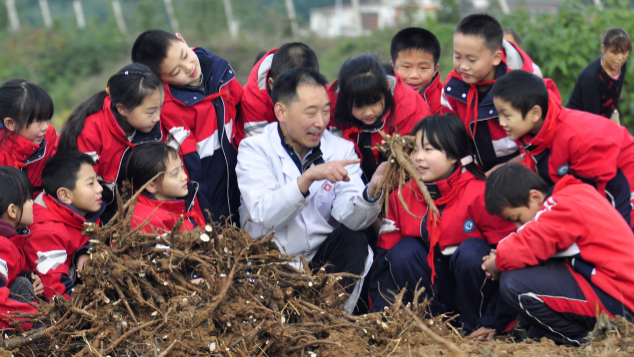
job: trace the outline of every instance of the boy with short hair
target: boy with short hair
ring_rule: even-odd
[[[244,138],[261,133],[264,127],[269,124],[277,121],[274,111],[274,104],[271,99],[271,93],[275,79],[283,72],[292,68],[301,67],[319,71],[319,64],[315,52],[306,44],[298,42],[284,44],[278,48],[266,52],[255,64],[244,87],[244,91],[241,103],[241,111],[236,122],[235,144],[236,148]]]
[[[423,96],[427,104],[431,114],[438,114],[442,111],[441,98],[443,84],[440,79],[439,64],[438,64],[441,52],[441,47],[439,41],[433,33],[425,29],[417,27],[411,27],[399,31],[392,39],[390,52],[394,73],[398,74],[405,83]]]
[[[239,193],[235,171],[237,152],[232,143],[234,135],[234,123],[236,119],[236,107],[241,99],[243,90],[236,78],[233,70],[227,61],[199,47],[189,48],[181,34],[174,34],[161,30],[149,30],[139,35],[133,46],[131,57],[133,62],[147,65],[156,73],[165,85],[165,99],[161,114],[161,122],[167,131],[176,132],[183,128],[191,132],[181,144],[181,154],[190,179],[200,183],[198,198],[201,208],[209,210],[214,221],[224,223],[224,217],[230,217],[230,223],[238,222]]]
[[[500,115],[499,122],[509,139],[516,141],[524,153],[522,164],[537,173],[551,187],[568,174],[594,186],[602,196],[606,197],[630,225],[631,221],[631,188],[627,178],[634,177],[634,172],[629,173],[624,171],[626,167],[631,171],[634,155],[631,149],[622,149],[625,139],[634,140],[625,129],[609,121],[601,120],[594,114],[563,108],[557,94],[550,92],[543,80],[529,73],[521,71],[514,71],[499,79],[493,86],[489,94],[493,99],[496,108]]]
[[[534,69],[530,57],[517,46],[504,40],[502,27],[496,19],[486,14],[476,14],[465,17],[457,26],[454,32],[453,43],[454,50],[453,63],[455,68],[447,77],[442,97],[443,111],[456,114],[464,123],[472,139],[472,151],[476,153],[477,161],[487,173],[519,155],[518,146],[506,136],[498,121],[498,114],[488,93],[494,82],[511,70],[521,69],[533,73]]]
[[[88,237],[81,235],[85,222],[99,223],[99,218],[105,207],[101,199],[102,187],[93,168],[95,163],[89,155],[76,151],[60,151],[47,162],[42,174],[44,192],[36,198],[33,210],[34,221],[30,227],[31,237],[24,243],[24,252],[31,269],[37,270],[44,286],[44,294],[47,300],[59,294],[70,300],[76,273],[80,272],[88,258],[87,252],[89,248]]]
[[[519,229],[498,243],[497,249],[484,259],[482,269],[494,280],[500,279],[501,296],[532,324],[527,331],[527,337],[534,338],[548,337],[560,343],[580,345],[595,324],[597,316],[604,312],[611,317],[618,315],[631,319],[634,306],[634,258],[631,253],[634,249],[634,234],[615,209],[590,186],[569,175],[564,176],[552,189],[552,194],[548,196],[549,187],[539,176],[518,164],[510,164],[492,173],[486,182],[485,199],[487,211],[514,223]]]

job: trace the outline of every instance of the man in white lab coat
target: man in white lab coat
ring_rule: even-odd
[[[316,269],[328,263],[327,272],[345,272],[365,276],[372,265],[372,252],[368,245],[368,238],[364,231],[377,219],[380,209],[379,199],[382,193],[377,188],[386,166],[380,166],[367,186],[362,181],[359,161],[352,143],[331,134],[326,129],[330,119],[330,103],[326,90],[326,79],[316,71],[304,68],[296,68],[285,72],[276,79],[272,92],[275,114],[279,122],[267,125],[261,134],[244,139],[239,146],[236,172],[241,196],[240,214],[242,227],[255,237],[275,231],[276,242],[282,251],[298,258],[302,254],[310,263],[310,269]],[[362,282],[353,285],[351,280],[343,278],[342,283],[352,295],[345,306],[350,312],[357,300]]]

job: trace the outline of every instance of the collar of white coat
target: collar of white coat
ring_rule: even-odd
[[[265,127],[263,131],[263,135],[267,135],[275,151],[281,159],[283,157],[287,157],[290,159],[289,155],[282,145],[281,141],[278,134],[278,127],[279,123],[275,122],[270,124]],[[324,161],[327,162],[331,161],[334,151],[332,142],[335,137],[327,130],[325,130],[320,142],[321,143],[320,147]]]

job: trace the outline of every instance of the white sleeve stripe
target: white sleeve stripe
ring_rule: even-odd
[[[64,264],[67,259],[67,252],[64,250],[51,250],[53,251],[41,252],[37,251],[38,259],[34,262],[38,264],[36,268],[39,273],[45,274],[52,269],[56,269],[60,264]]]

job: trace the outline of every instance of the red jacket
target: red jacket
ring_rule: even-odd
[[[33,197],[36,197],[38,193],[42,191],[42,187],[41,174],[48,159],[53,156],[57,148],[57,135],[53,126],[49,125],[43,142],[39,145],[25,139],[19,135],[9,134],[5,139],[0,142],[0,166],[11,166],[26,171],[30,181],[34,189]],[[5,136],[2,124],[0,122],[0,135]]]
[[[37,309],[35,309],[28,304],[11,299],[9,288],[15,281],[21,272],[29,269],[23,252],[12,242],[11,238],[18,235],[13,226],[0,218],[0,315],[6,314],[9,315],[17,311],[25,313],[37,313]],[[9,325],[10,319],[0,316],[0,329],[14,330],[13,326]],[[25,323],[20,325],[23,329],[28,331],[32,325],[31,323]]]
[[[30,227],[31,235],[24,244],[24,252],[31,270],[37,270],[44,286],[45,297],[49,300],[57,294],[63,295],[66,299],[70,299],[71,292],[74,287],[74,283],[71,279],[70,268],[75,265],[75,258],[82,254],[86,254],[89,247],[88,238],[82,234],[84,223],[88,221],[99,222],[98,217],[102,212],[91,213],[87,220],[74,209],[63,204],[50,195],[43,193],[37,198],[33,207],[34,222]]]
[[[267,80],[272,61],[274,54],[278,49],[276,48],[266,53],[255,65],[251,71],[247,82],[243,89],[244,90],[241,101],[241,112],[236,121],[234,142],[237,148],[245,137],[260,133],[265,125],[278,121],[273,111],[274,106],[269,93]]]
[[[594,269],[582,275],[579,261],[573,260],[573,266],[568,266],[585,295],[587,302],[572,301],[545,296],[539,297],[558,312],[571,312],[587,316],[595,316],[601,311],[597,311],[597,303],[605,310],[591,287],[587,282],[587,278],[605,293],[621,302],[632,311],[634,307],[634,268],[634,235],[631,229],[619,216],[613,207],[591,187],[568,175],[563,178],[555,185],[552,195],[544,201],[542,207],[533,220],[527,223],[516,232],[503,239],[497,246],[496,266],[503,272],[537,265],[552,257],[557,253],[561,256],[570,256],[594,265]]]
[[[458,116],[466,126],[476,148],[475,153],[480,164],[486,172],[498,164],[506,162],[519,154],[517,144],[508,137],[499,124],[498,114],[492,99],[488,94],[480,100],[477,87],[479,84],[472,85],[466,84],[455,69],[448,74],[443,92],[443,113],[452,113]],[[495,78],[499,78],[512,69],[519,69],[534,73],[531,58],[517,46],[505,41],[505,46],[502,50],[503,54],[502,62],[497,66]],[[522,66],[515,68],[506,63],[509,55],[516,60],[521,57]],[[480,85],[490,85],[495,81],[487,82]],[[507,47],[510,54],[507,54]]]
[[[485,207],[484,195],[485,191],[485,181],[476,178],[466,170],[463,174],[461,168],[446,179],[426,184],[435,199],[448,195],[452,188],[466,181],[464,186],[458,188],[455,199],[445,205],[441,215],[441,227],[442,232],[438,243],[441,251],[451,246],[456,246],[469,238],[476,238],[483,239],[491,244],[495,244],[510,233],[515,230],[514,226],[498,217],[488,214]],[[389,210],[383,221],[377,244],[378,248],[389,249],[395,245],[404,237],[422,237],[427,243],[429,240],[426,226],[427,214],[427,205],[416,184],[411,179],[403,188],[402,196],[413,214],[424,219],[411,216],[405,209],[398,196],[398,188],[389,196]]]
[[[380,143],[383,139],[378,131],[382,130],[387,134],[392,134],[397,132],[402,135],[409,135],[416,124],[423,119],[431,115],[426,102],[421,95],[405,84],[399,76],[387,76],[396,80],[390,83],[395,105],[394,113],[387,113],[384,117],[369,128],[350,114],[340,114],[336,111],[339,88],[337,79],[328,89],[331,105],[331,132],[341,132],[344,138],[354,143],[357,152],[362,160],[362,168],[367,179],[371,178],[377,165],[381,162],[378,150],[367,149]],[[374,170],[368,168],[368,161],[372,161]],[[369,134],[369,141],[367,136],[362,134]]]
[[[432,81],[421,93],[426,103],[431,114],[441,114],[443,110],[441,102],[442,91],[444,85],[440,79],[442,74],[438,71],[436,75]]]
[[[140,230],[144,232],[151,233],[162,234],[171,231],[178,219],[182,214],[185,218],[180,229],[182,231],[186,230],[191,231],[197,226],[204,226],[204,221],[201,215],[196,212],[191,212],[195,202],[194,199],[198,185],[189,185],[193,192],[189,192],[188,198],[170,201],[160,201],[142,194],[138,196],[131,222],[132,226],[131,229],[135,229],[147,220],[147,223]]]

